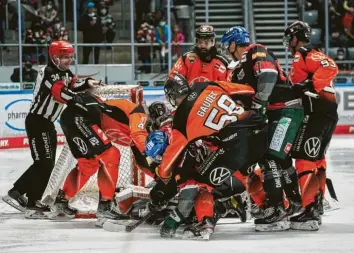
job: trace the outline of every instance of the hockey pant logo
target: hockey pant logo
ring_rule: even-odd
[[[87,154],[88,150],[86,143],[80,138],[76,137],[72,139],[74,140],[73,141],[77,146],[79,150],[83,155]]]
[[[209,176],[210,182],[214,185],[221,185],[223,181],[224,181],[231,176],[231,174],[229,170],[223,167],[218,167],[211,171],[211,172]]]
[[[309,157],[314,158],[318,156],[320,150],[321,144],[321,143],[320,139],[316,137],[311,137],[313,138],[309,138],[305,143],[304,148],[305,152]]]

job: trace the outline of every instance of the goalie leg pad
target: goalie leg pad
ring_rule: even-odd
[[[120,153],[119,149],[114,146],[112,146],[101,154],[102,155],[97,156],[98,161],[101,166],[98,172],[97,180],[99,189],[103,200],[113,200],[118,178],[118,169],[120,158]]]
[[[198,222],[199,222],[203,221],[204,217],[213,217],[214,215],[214,198],[212,194],[207,189],[203,188],[201,188],[195,202],[195,210]]]
[[[65,181],[63,188],[63,190],[65,194],[65,198],[69,200],[74,197],[77,193],[86,183],[90,177],[96,173],[99,167],[99,163],[96,159],[92,159],[81,158],[77,159],[78,162],[75,168],[70,172]]]

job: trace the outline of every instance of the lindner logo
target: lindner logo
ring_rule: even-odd
[[[312,137],[307,140],[304,146],[305,153],[310,157],[314,158],[315,156],[316,158],[320,150],[321,144],[320,139],[316,137]]]
[[[211,172],[209,178],[211,183],[215,185],[219,185],[228,178],[229,178],[231,174],[229,170],[223,167],[217,167]]]

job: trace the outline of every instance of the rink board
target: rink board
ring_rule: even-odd
[[[33,95],[33,90],[15,90],[13,91],[0,91],[0,149],[24,147],[28,146],[28,140],[26,136],[25,125],[25,119],[30,107]],[[336,129],[335,134],[354,134],[354,84],[336,84],[337,98],[339,102],[338,112],[339,114],[339,121]],[[161,87],[144,87],[144,99],[148,105],[155,101],[165,100],[163,88]],[[60,144],[64,143],[64,139],[58,120],[55,124],[58,134],[58,143]]]

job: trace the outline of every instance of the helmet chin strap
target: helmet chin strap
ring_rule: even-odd
[[[55,66],[61,71],[67,71],[61,68],[60,67],[60,58],[57,56],[55,57],[58,63],[56,65],[54,57],[53,57],[52,61]]]

